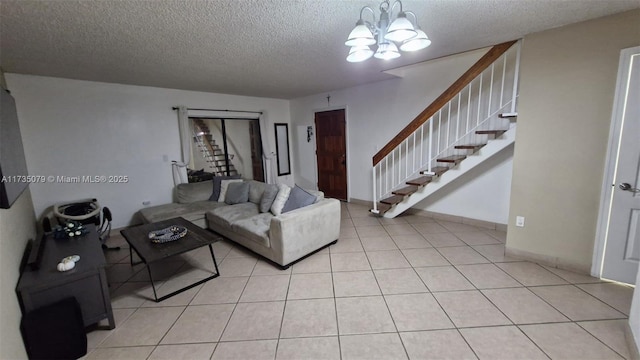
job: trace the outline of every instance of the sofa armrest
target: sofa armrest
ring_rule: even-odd
[[[312,205],[291,211],[272,218],[270,226],[269,235],[271,246],[275,256],[281,257],[279,264],[286,265],[338,239],[340,231],[341,211],[340,201],[333,199],[324,199]]]

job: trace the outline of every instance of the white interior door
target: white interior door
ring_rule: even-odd
[[[620,72],[617,97],[614,107],[614,121],[620,121],[619,145],[618,145],[610,214],[603,261],[602,274],[603,278],[634,284],[640,260],[640,89],[640,47],[623,51]]]

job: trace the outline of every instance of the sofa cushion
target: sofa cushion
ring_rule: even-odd
[[[261,199],[263,195],[266,185],[265,183],[253,180],[246,181],[249,185],[249,201],[256,204],[260,204]]]
[[[226,179],[228,180],[223,180],[221,181],[220,194],[218,200],[218,202],[224,202],[226,197],[226,193],[230,184],[234,182],[241,182],[244,180],[240,179]]]
[[[284,206],[291,190],[291,188],[284,184],[278,184],[278,193],[271,207],[271,211],[275,216],[279,216],[282,212]]]
[[[164,220],[176,217],[183,217],[190,221],[204,218],[204,213],[213,209],[227,205],[223,203],[212,202],[207,200],[202,201],[198,201],[188,204],[183,204],[173,203],[151,207],[141,209],[140,213],[145,223],[150,223]]]
[[[221,185],[221,181],[227,179],[239,179],[241,175],[234,175],[232,176],[217,176],[213,177],[212,184],[212,191],[210,194],[209,200],[214,201],[218,201],[220,194]]]
[[[225,195],[225,203],[231,205],[235,204],[244,203],[248,201],[249,197],[249,183],[243,182],[238,182],[236,183],[230,183],[228,186],[227,191]]]
[[[178,184],[176,187],[176,192],[177,202],[181,204],[186,204],[191,203],[197,201],[208,200],[211,192],[212,181],[202,181],[204,182]]]
[[[257,205],[250,202],[219,207],[211,211],[207,215],[207,219],[225,227],[231,229],[231,225],[237,221],[245,219],[259,214],[258,207]]]
[[[269,234],[270,224],[273,217],[272,213],[262,213],[243,220],[236,221],[232,226],[232,230],[245,237],[254,241],[266,247],[270,247]]]
[[[265,188],[261,199],[259,205],[259,212],[264,213],[269,212],[274,201],[278,193],[278,189],[277,185],[273,184],[265,184]]]
[[[317,203],[324,199],[324,192],[317,190],[303,189],[307,192],[315,196],[316,198],[314,203]]]
[[[316,196],[308,192],[296,185],[291,191],[287,200],[281,212],[284,213],[300,208],[313,204],[316,200]]]

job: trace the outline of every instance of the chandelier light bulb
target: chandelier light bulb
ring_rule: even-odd
[[[397,58],[401,56],[396,45],[392,42],[387,42],[389,43],[384,43],[380,44],[374,56],[376,58],[384,60],[389,60]]]
[[[346,59],[350,62],[359,62],[364,61],[370,58],[374,53],[373,49],[372,51],[368,46],[355,46],[353,47],[352,47]]]
[[[427,36],[421,29],[416,29],[417,35],[409,40],[404,41],[402,45],[400,46],[400,50],[408,52],[415,51],[423,49],[427,47],[431,44],[431,40]]]
[[[350,46],[368,46],[377,43],[370,29],[365,25],[363,20],[361,18],[356,24],[355,28],[350,32],[348,39],[345,43],[345,45]]]
[[[402,42],[411,38],[415,37],[417,33],[414,29],[414,27],[411,23],[407,18],[405,13],[401,12],[398,16],[390,25],[384,38],[391,41],[398,42]]]

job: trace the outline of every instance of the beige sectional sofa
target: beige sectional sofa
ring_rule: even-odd
[[[340,229],[340,202],[335,199],[325,198],[321,192],[307,191],[316,196],[315,203],[276,216],[271,212],[259,212],[259,204],[266,184],[252,180],[244,180],[249,183],[250,193],[248,201],[231,205],[221,202],[209,200],[213,187],[213,181],[177,185],[176,190],[177,202],[141,209],[140,214],[145,224],[180,216],[203,228],[207,228],[247,248],[277,264],[284,269],[288,268],[291,264],[337,241]]]

